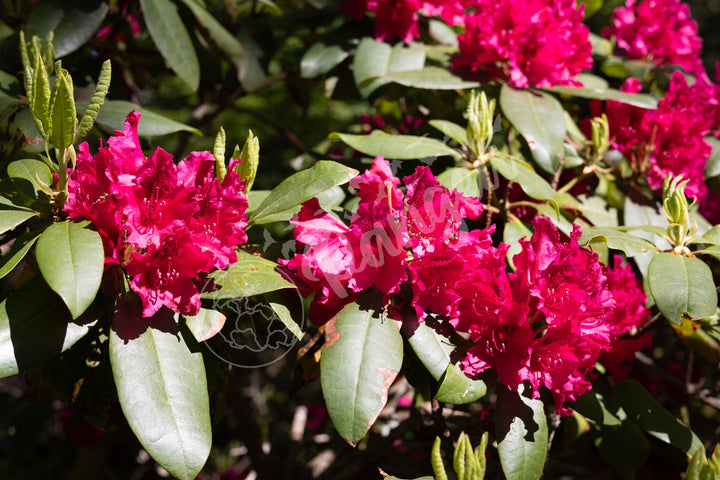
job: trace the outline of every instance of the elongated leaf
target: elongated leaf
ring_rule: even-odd
[[[133,110],[138,111],[142,116],[138,126],[138,135],[144,137],[149,137],[169,134],[181,131],[187,131],[199,135],[203,135],[200,131],[192,127],[170,119],[127,101],[118,100],[116,101],[106,101],[99,113],[96,122],[101,125],[114,130],[121,130],[128,114]]]
[[[444,120],[430,120],[429,124],[443,133],[448,137],[456,141],[462,145],[466,145],[468,142],[466,129],[452,122]]]
[[[181,0],[193,13],[196,19],[208,32],[210,37],[221,50],[228,54],[237,68],[237,63],[244,53],[244,49],[240,41],[209,13],[205,7],[195,0]]]
[[[33,193],[36,198],[41,188],[39,181],[46,185],[50,185],[52,181],[52,174],[46,163],[33,159],[22,159],[10,163],[7,167],[7,172],[9,177],[23,180],[29,183],[33,188]]]
[[[56,295],[40,277],[35,277],[0,303],[0,378],[10,376],[54,357],[69,348],[87,333],[98,318],[87,318],[88,322],[83,325],[73,324],[71,316],[60,297]]]
[[[712,146],[712,153],[707,160],[705,170],[705,177],[709,179],[720,175],[720,139],[718,139],[713,136],[707,136],[704,140]]]
[[[199,64],[195,50],[189,35],[175,6],[170,0],[140,0],[143,16],[149,32],[156,46],[173,71],[186,83],[193,92],[198,89],[200,77]]]
[[[271,192],[254,212],[248,223],[252,223],[263,217],[288,210],[335,186],[344,184],[357,175],[357,171],[332,161],[319,161],[309,169],[297,173],[284,180]]]
[[[534,159],[541,168],[550,173],[555,172],[564,153],[564,141],[566,130],[563,109],[559,102],[553,97],[544,93],[525,90],[518,90],[505,83],[501,89],[500,98],[500,105],[507,118],[526,140],[532,153]]]
[[[653,109],[657,108],[657,100],[652,96],[648,94],[637,94],[622,92],[618,90],[607,88],[577,87],[563,86],[545,87],[544,90],[567,95],[583,98],[605,100],[612,100],[639,107],[649,109]]]
[[[56,74],[55,88],[57,89],[51,109],[51,121],[52,121],[50,141],[58,148],[66,148],[72,144],[74,136],[75,129],[77,122],[72,80],[68,72],[61,68]]]
[[[460,369],[457,365],[449,364],[444,374],[439,380],[440,386],[435,398],[439,401],[458,405],[471,403],[486,395],[487,390],[487,385],[481,380],[473,380],[467,377]]]
[[[477,88],[482,85],[478,82],[464,80],[443,68],[430,66],[420,69],[394,72],[390,72],[382,76],[383,80],[394,82],[402,85],[421,89],[444,90],[452,90]]]
[[[145,449],[156,461],[173,475],[183,480],[193,480],[206,462],[211,446],[211,427],[206,376],[201,353],[192,353],[181,335],[163,332],[154,328],[149,328],[138,337],[125,342],[113,328],[110,337],[110,361],[121,407],[129,425]]]
[[[110,86],[111,76],[111,64],[110,60],[106,60],[102,65],[100,74],[92,96],[79,123],[74,136],[73,143],[77,143],[83,139],[88,133],[92,127],[98,115],[100,109],[103,105]]]
[[[0,233],[3,233],[16,227],[37,214],[33,211],[13,204],[10,200],[3,196],[0,196]]]
[[[516,393],[498,384],[497,412],[496,423],[498,445],[498,451],[503,472],[508,480],[528,480],[539,479],[542,475],[548,444],[548,431],[546,418],[541,400],[528,398],[521,393],[525,386],[521,384]]]
[[[700,259],[665,253],[660,253],[652,258],[648,270],[648,285],[658,307],[665,317],[671,322],[680,325],[683,318],[698,319],[710,316],[716,313],[718,298],[710,268]]]
[[[40,235],[41,231],[35,231],[26,233],[18,237],[13,244],[11,250],[0,258],[0,278],[4,277],[11,272],[24,257]]]
[[[223,328],[226,318],[223,314],[215,310],[209,309],[201,308],[196,316],[185,316],[186,325],[198,342],[202,342],[211,338],[219,332]]]
[[[53,31],[54,58],[61,58],[83,46],[95,35],[109,11],[109,2],[83,2],[82,6],[69,2],[63,2],[43,1],[32,11],[28,20],[27,32],[29,36],[36,35],[44,38],[48,32]]]
[[[102,277],[104,261],[104,252],[101,237],[97,232],[89,229],[89,222],[74,223],[70,222],[60,222],[52,225],[45,230],[37,241],[36,258],[40,271],[50,287],[61,296],[74,318],[80,316],[93,301],[98,291]]]
[[[522,162],[512,157],[508,157],[500,154],[494,154],[491,159],[491,166],[505,178],[518,184],[530,197],[541,200],[550,200],[555,198],[555,193],[550,185],[539,175],[528,166]]]
[[[448,146],[439,140],[433,138],[407,135],[392,135],[379,130],[374,130],[368,135],[358,135],[338,133],[337,132],[330,134],[329,138],[342,141],[356,150],[370,156],[383,156],[387,159],[397,159],[401,160],[429,158],[446,155],[461,159],[461,154],[456,150]]]
[[[588,244],[597,239],[603,240],[609,248],[623,251],[629,257],[633,257],[644,252],[659,251],[657,247],[650,242],[644,239],[616,228],[608,227],[585,227],[579,241],[582,244]]]
[[[302,57],[300,65],[301,76],[304,78],[312,78],[323,75],[331,70],[349,56],[349,52],[343,50],[340,46],[334,45],[328,46],[321,42],[317,42],[311,46]]]
[[[295,288],[295,286],[276,270],[277,264],[269,260],[251,254],[240,249],[237,253],[238,262],[224,270],[215,271],[209,275],[209,280],[201,294],[202,298],[213,299],[228,299],[251,296],[285,288]]]
[[[480,186],[478,180],[478,171],[474,169],[463,168],[459,167],[454,167],[446,170],[437,177],[439,182],[451,191],[456,190],[467,196],[475,198],[479,198],[481,194]]]
[[[650,451],[649,443],[642,432],[634,422],[627,420],[616,426],[600,426],[598,436],[594,441],[603,458],[607,463],[621,474],[623,478],[630,480],[634,479],[637,472],[645,462]]]
[[[422,68],[425,62],[425,53],[422,45],[413,42],[407,45],[399,43],[393,47],[385,43],[366,37],[361,40],[357,48],[353,64],[353,73],[355,81],[363,97],[367,97],[376,89],[390,80],[382,77],[389,73],[410,70],[416,70]]]
[[[657,400],[640,384],[632,380],[626,380],[619,383],[616,388],[618,399],[630,419],[646,432],[662,441],[681,449],[688,453],[692,453],[698,448],[704,448],[702,443],[695,433],[659,404]]]
[[[389,318],[381,318],[372,310],[364,310],[355,302],[348,305],[333,319],[325,325],[326,333],[326,346],[321,355],[321,381],[328,412],[334,426],[343,438],[353,445],[359,441],[373,424],[387,401],[388,390],[395,378],[402,364],[402,339],[395,321]]]
[[[594,390],[590,390],[578,399],[576,402],[567,404],[567,406],[579,413],[589,420],[599,425],[620,425],[621,421],[606,408],[598,399]]]

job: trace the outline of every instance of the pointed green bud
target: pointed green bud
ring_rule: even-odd
[[[608,120],[606,115],[603,113],[600,117],[596,117],[591,120],[592,138],[592,144],[594,155],[594,163],[602,159],[610,148],[611,144],[610,139],[610,133]]]
[[[227,169],[225,163],[225,153],[226,135],[224,130],[221,126],[216,137],[213,149],[213,153],[215,160],[215,175],[222,183],[227,173]]]
[[[448,480],[447,474],[441,457],[440,451],[441,441],[439,437],[436,437],[432,447],[431,454],[431,463],[433,470],[434,475],[436,480]]]
[[[666,178],[663,185],[663,210],[670,224],[668,227],[668,235],[676,247],[683,247],[687,237],[693,234],[688,235],[691,225],[691,220],[687,198],[685,194],[685,187],[689,180],[682,181],[684,176],[680,175],[674,178],[669,174]],[[693,230],[696,228],[693,222]]]
[[[476,157],[481,157],[486,151],[492,140],[494,131],[493,124],[493,119],[495,107],[495,100],[488,101],[487,97],[483,91],[478,96],[473,90],[466,110],[467,124],[467,136],[470,149],[475,153]]]
[[[259,150],[260,152],[259,140],[250,129],[248,136],[240,154],[239,157],[242,161],[237,165],[235,167],[234,171],[242,178],[246,180],[245,191],[249,192],[254,182],[254,181],[259,163]],[[232,158],[238,158],[234,152]]]

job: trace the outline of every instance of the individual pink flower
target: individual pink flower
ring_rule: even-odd
[[[68,181],[69,197],[63,208],[70,218],[91,220],[103,239],[107,266],[118,263],[125,269],[132,289],[138,293],[143,302],[142,317],[150,317],[157,313],[163,306],[185,315],[196,315],[201,305],[198,284],[201,275],[237,262],[235,248],[247,240],[245,232],[247,201],[244,191],[244,181],[232,170],[237,160],[231,163],[229,171],[222,182],[214,174],[214,156],[208,152],[194,152],[176,165],[170,154],[159,148],[146,158],[140,147],[137,131],[140,114],[132,111],[128,116],[122,131],[118,131],[94,157],[89,154],[87,142],[80,145],[77,166]]]
[[[460,54],[453,59],[453,68],[485,73],[491,77],[506,80],[518,88],[552,86],[556,84],[578,85],[574,79],[583,69],[592,67],[592,46],[589,39],[589,29],[582,24],[583,7],[577,8],[575,0],[478,0],[474,2],[476,13],[466,15],[465,23],[466,33],[458,37]]]
[[[646,177],[650,189],[661,190],[664,180],[668,174],[678,175],[683,174],[685,178],[690,180],[685,190],[689,196],[702,197],[705,193],[704,171],[707,159],[713,150],[704,139],[710,132],[711,120],[703,116],[707,107],[708,85],[697,82],[693,85],[688,85],[682,73],[676,71],[671,78],[668,92],[654,111],[609,100],[605,107],[614,148],[620,151],[629,161],[634,171],[642,177]],[[628,79],[622,90],[627,92],[636,93],[642,88],[636,79]]]
[[[652,61],[660,66],[670,64],[679,65],[702,79],[708,79],[700,58],[703,41],[698,35],[697,23],[691,18],[689,6],[678,0],[643,0],[638,4],[636,0],[627,0],[624,7],[619,7],[614,11],[610,27],[603,30],[602,35],[607,38],[614,37],[622,54],[629,59]]]

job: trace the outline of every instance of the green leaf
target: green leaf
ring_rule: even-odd
[[[16,205],[4,196],[0,196],[0,234],[10,230],[18,226],[36,215],[36,212]]]
[[[432,120],[428,122],[432,127],[437,129],[450,138],[456,141],[462,145],[467,145],[468,143],[466,128],[449,121],[443,120]]]
[[[699,259],[666,253],[660,253],[652,258],[648,270],[648,285],[658,307],[665,317],[673,323],[679,325],[684,317],[695,320],[707,317],[716,314],[718,299],[711,270],[704,262]]]
[[[539,399],[530,399],[523,395],[524,385],[520,385],[517,392],[511,391],[506,387],[499,384],[498,389],[496,424],[498,447],[498,451],[503,472],[508,480],[530,480],[539,479],[542,475],[547,451],[548,439],[548,431],[546,418],[543,407],[543,402]]]
[[[197,55],[187,30],[184,25],[175,5],[169,0],[140,0],[140,4],[149,33],[158,49],[173,71],[184,81],[193,92],[197,91],[200,79],[200,70]]]
[[[96,318],[89,318],[87,323],[80,325],[72,322],[71,316],[60,297],[55,294],[39,276],[26,282],[22,287],[0,303],[0,379],[12,375],[50,359],[65,351],[86,334],[95,323]]]
[[[367,97],[376,89],[389,81],[385,78],[374,78],[384,76],[389,73],[410,70],[416,70],[422,68],[425,62],[425,53],[422,45],[414,42],[407,44],[399,43],[392,47],[388,44],[366,37],[359,42],[353,62],[353,73],[355,82],[363,97]]]
[[[545,172],[553,173],[557,170],[560,160],[564,154],[564,141],[566,130],[563,109],[559,102],[553,97],[545,93],[516,89],[505,83],[501,89],[500,96],[500,105],[504,114],[512,124],[526,140],[536,162]]]
[[[98,115],[100,109],[103,105],[110,86],[111,76],[111,64],[110,60],[106,60],[102,65],[98,80],[91,98],[79,123],[74,135],[73,143],[78,143],[86,136],[92,127]]]
[[[386,81],[397,83],[401,85],[420,89],[443,90],[452,90],[477,88],[483,85],[478,82],[464,80],[445,69],[440,67],[430,66],[420,69],[393,72],[389,72],[380,77]]]
[[[694,252],[697,255],[710,255],[717,259],[720,259],[720,246],[710,246],[712,247],[705,248],[705,249]]]
[[[89,222],[74,223],[68,221],[50,225],[37,240],[36,257],[40,271],[50,287],[61,296],[74,318],[79,317],[93,301],[99,289],[103,273],[104,259],[103,243],[99,234],[88,228]]]
[[[52,184],[52,173],[47,165],[43,162],[33,159],[22,159],[10,163],[7,167],[8,177],[22,180],[28,182],[32,185],[36,199],[38,194],[42,190],[38,180],[46,185]]]
[[[389,318],[381,318],[371,309],[364,310],[353,301],[325,325],[326,344],[321,356],[321,383],[329,415],[337,431],[345,440],[354,445],[362,438],[375,421],[386,403],[388,391],[402,365],[403,351],[402,339],[395,321]]]
[[[712,152],[710,156],[707,160],[706,165],[704,172],[707,179],[715,177],[720,175],[720,139],[718,139],[713,136],[704,137],[704,141],[708,143],[712,146]]]
[[[338,65],[349,56],[349,53],[337,45],[326,46],[322,41],[314,44],[306,51],[301,60],[300,65],[301,78],[314,78],[325,74]]]
[[[575,402],[565,404],[570,408],[582,415],[589,420],[598,425],[606,425],[615,426],[620,425],[621,421],[606,408],[598,399],[594,389],[584,394]]]
[[[699,243],[708,243],[714,245],[720,245],[720,225],[716,225],[711,228],[700,237]]]
[[[544,90],[565,95],[583,98],[603,100],[612,100],[642,108],[651,109],[657,108],[657,101],[653,96],[648,94],[630,93],[622,92],[618,90],[607,88],[574,87],[568,86],[545,87]]]
[[[57,89],[54,95],[54,101],[51,107],[51,119],[52,125],[50,131],[51,136],[50,141],[58,148],[67,148],[72,144],[77,122],[72,80],[68,72],[61,68],[56,74],[55,87]]]
[[[22,234],[15,241],[10,251],[6,254],[0,257],[0,278],[3,278],[10,273],[25,256],[29,250],[34,244],[37,239],[42,232],[40,231],[35,231]]]
[[[368,135],[345,134],[336,132],[329,134],[329,139],[341,140],[354,149],[369,156],[382,156],[388,159],[397,159],[402,160],[427,158],[448,155],[460,160],[461,155],[458,151],[448,146],[439,140],[428,137],[405,135],[392,135],[380,130],[374,130]]]
[[[647,458],[651,448],[641,430],[632,421],[625,421],[618,426],[600,426],[598,436],[595,440],[595,444],[599,450],[603,458],[609,465],[620,473],[624,478],[629,480],[634,479],[636,474]]]
[[[109,2],[86,2],[73,8],[68,8],[73,4],[66,2],[43,1],[32,10],[28,20],[27,31],[28,36],[37,35],[44,38],[48,32],[53,31],[53,44],[55,52],[55,58],[61,58],[77,50],[95,35],[109,11]]]
[[[240,60],[243,56],[245,51],[240,41],[209,13],[205,7],[195,0],[181,0],[192,12],[196,20],[208,31],[210,39],[222,50],[229,55],[230,59],[237,68]]]
[[[201,293],[202,298],[211,299],[222,299],[246,297],[286,288],[295,288],[294,284],[289,281],[280,273],[276,270],[277,264],[271,261],[242,250],[237,250],[238,261],[226,269],[213,272],[208,276],[209,280]]]
[[[183,480],[193,480],[207,461],[211,445],[211,427],[206,376],[201,353],[192,353],[181,335],[164,332],[150,327],[138,337],[130,340],[123,340],[115,330],[116,322],[111,332],[109,348],[111,364],[119,401],[129,425],[147,452],[164,468],[173,475]]]
[[[226,135],[224,129],[220,127],[213,146],[213,154],[215,161],[215,177],[219,179],[221,183],[227,174],[225,162],[225,151]]]
[[[487,390],[487,385],[481,380],[474,380],[469,378],[461,371],[459,367],[453,364],[449,364],[444,374],[439,380],[440,386],[435,397],[439,401],[458,405],[471,403],[486,395]]]
[[[142,116],[138,126],[138,135],[144,137],[149,137],[169,134],[181,131],[187,131],[199,135],[203,134],[195,128],[175,121],[129,102],[120,100],[116,101],[106,101],[99,113],[96,122],[104,127],[115,130],[121,130],[128,114],[133,110],[138,111]]]
[[[533,198],[541,200],[554,200],[555,194],[550,185],[539,175],[523,162],[511,157],[497,153],[491,157],[491,166],[506,179],[518,183],[525,193]]]
[[[453,167],[442,172],[437,178],[440,183],[451,191],[456,190],[462,193],[466,196],[475,198],[479,198],[481,193],[480,186],[478,180],[478,170],[459,167]]]
[[[319,161],[309,169],[294,174],[283,181],[271,192],[254,212],[248,222],[250,224],[263,217],[288,210],[335,186],[344,184],[357,175],[357,171],[335,162],[329,161]]]
[[[698,448],[704,448],[702,443],[695,433],[669,412],[638,382],[631,380],[626,380],[619,383],[616,388],[618,400],[627,414],[637,425],[649,434],[688,453],[692,453]]]
[[[609,248],[623,251],[627,257],[633,257],[642,253],[659,250],[655,245],[648,241],[635,235],[625,232],[617,228],[609,227],[585,227],[579,240],[580,244],[587,245],[596,240],[599,239],[605,242]]]
[[[428,23],[430,36],[440,44],[454,47],[458,47],[458,35],[456,31],[445,22],[433,19],[430,19]]]
[[[200,308],[198,314],[194,316],[185,316],[186,325],[198,342],[202,342],[211,338],[219,332],[223,328],[226,318],[222,313],[211,309]]]

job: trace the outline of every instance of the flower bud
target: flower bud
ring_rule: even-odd
[[[685,187],[689,180],[683,181],[683,174],[673,178],[670,173],[666,178],[663,185],[663,210],[670,224],[668,228],[668,235],[676,246],[683,246],[691,225],[688,202],[685,193]]]
[[[495,98],[489,102],[484,92],[477,95],[472,91],[469,103],[466,112],[468,122],[467,127],[467,132],[468,144],[471,150],[475,153],[476,157],[481,157],[485,152],[490,144],[494,133],[493,124],[493,118],[495,107]]]

